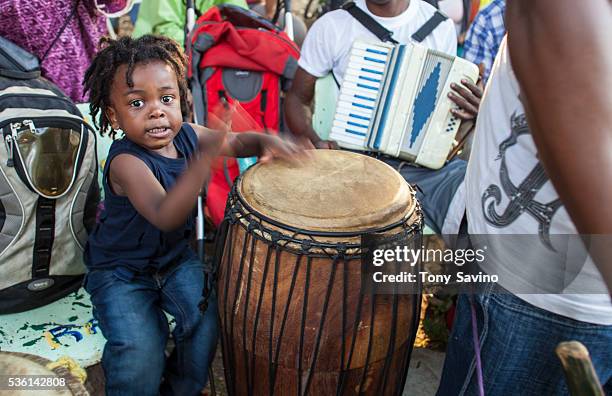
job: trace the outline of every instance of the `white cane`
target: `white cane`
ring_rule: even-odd
[[[294,39],[293,18],[291,11],[291,0],[286,0],[284,1],[285,5],[285,25],[284,29],[289,38],[293,41]]]
[[[198,256],[203,264],[205,263],[205,239],[203,201],[201,192],[198,196],[197,203],[196,232]],[[193,0],[186,0],[186,28],[185,47],[188,54],[191,47],[190,34],[195,26],[196,18],[195,9]],[[212,361],[208,371],[211,391],[212,395],[216,395],[216,392],[212,367]],[[195,108],[195,104],[194,102],[193,114],[196,114]],[[206,276],[206,281],[209,281]],[[196,120],[197,122],[201,120]]]

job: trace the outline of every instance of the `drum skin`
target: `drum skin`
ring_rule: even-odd
[[[58,367],[52,370],[46,368],[46,365],[52,361],[35,355],[16,352],[0,352],[0,374],[6,376],[10,375],[21,378],[28,378],[25,376],[41,376],[41,378],[61,378],[65,380],[65,386],[61,386],[53,389],[44,389],[39,388],[38,392],[33,392],[36,388],[16,390],[0,390],[0,395],[19,395],[42,394],[50,396],[62,396],[66,395],[77,396],[89,396],[89,393],[85,387],[78,379],[71,375],[69,370],[63,367]]]
[[[235,395],[350,395],[354,394],[377,395],[401,394],[418,322],[421,295],[409,294],[382,295],[364,291],[359,250],[360,235],[369,230],[397,224],[383,232],[393,237],[405,231],[407,239],[419,233],[422,217],[412,189],[384,163],[363,155],[320,150],[315,152],[307,162],[298,166],[279,163],[256,165],[239,179],[228,204],[227,224],[217,286],[224,360],[229,394]],[[407,234],[405,224],[415,225]],[[375,196],[378,202],[367,203]]]

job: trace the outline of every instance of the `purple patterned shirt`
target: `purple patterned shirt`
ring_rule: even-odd
[[[85,72],[97,50],[99,39],[107,32],[105,17],[95,9],[95,0],[0,0],[0,35],[34,54],[40,59],[47,53],[41,64],[43,75],[57,85],[77,103],[85,102],[89,99],[84,96],[82,83]],[[125,3],[127,0],[98,0],[99,3]],[[67,25],[55,43],[50,47],[67,20]],[[78,5],[73,15],[74,5]]]

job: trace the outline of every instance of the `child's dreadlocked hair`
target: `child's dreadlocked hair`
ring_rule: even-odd
[[[126,81],[128,86],[133,87],[132,74],[134,69],[137,64],[160,60],[170,65],[175,71],[179,86],[181,110],[184,115],[189,113],[187,101],[186,59],[182,50],[176,42],[166,37],[149,35],[138,38],[122,37],[116,40],[103,37],[100,42],[101,49],[86,72],[84,81],[85,91],[90,93],[90,109],[91,115],[102,136],[108,131],[110,136],[114,139],[116,133],[112,128],[106,114],[106,110],[110,103],[110,88],[116,72],[121,65],[127,64]]]

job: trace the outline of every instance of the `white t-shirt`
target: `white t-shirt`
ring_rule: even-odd
[[[324,15],[314,23],[308,32],[301,49],[301,56],[298,63],[300,67],[310,74],[316,77],[322,77],[326,75],[332,70],[337,80],[341,85],[343,76],[348,64],[349,52],[354,41],[358,39],[376,42],[380,40],[345,10],[335,10]],[[373,15],[368,9],[364,0],[355,0],[356,5],[366,12],[387,29],[393,32],[393,39],[401,43],[407,43],[412,42],[411,36],[427,22],[436,11],[434,7],[421,0],[411,0],[407,9],[401,14],[395,17],[385,18]],[[457,48],[455,29],[452,21],[448,19],[440,24],[421,44],[429,48],[441,51],[455,56]]]
[[[571,235],[575,242],[577,232],[556,191],[539,163],[537,149],[526,121],[524,108],[519,98],[520,88],[511,66],[505,37],[499,51],[480,107],[473,146],[465,180],[465,188],[469,229],[470,234],[479,236],[488,243],[487,259],[482,267],[489,273],[500,274],[500,284],[531,304],[554,313],[585,322],[612,325],[612,305],[601,276],[588,256],[575,254],[581,249],[573,245],[569,247],[559,243],[558,235]],[[490,243],[494,238],[515,238],[518,234],[528,235],[526,245],[511,245]],[[559,279],[563,294],[520,294],[540,290],[537,285],[548,287]],[[566,294],[586,292],[594,294]],[[566,275],[574,269],[571,278]]]

